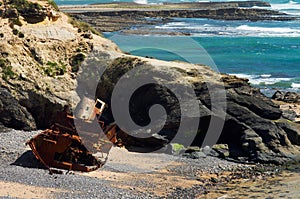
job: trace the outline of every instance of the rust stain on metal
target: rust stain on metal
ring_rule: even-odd
[[[105,125],[104,122],[99,120],[101,114],[105,106],[105,103],[98,99],[91,104],[91,99],[85,99],[85,101],[90,103],[84,103],[83,111],[81,111],[78,118],[68,114],[68,107],[65,106],[64,110],[57,115],[57,121],[48,129],[35,136],[25,143],[29,145],[36,158],[49,169],[52,174],[51,167],[62,169],[88,172],[93,171],[99,168],[105,164],[109,150],[113,145],[122,146],[121,140],[117,138],[117,134],[121,131],[115,124]],[[96,118],[98,123],[104,131],[102,133],[93,131],[85,132],[86,136],[84,142],[75,127],[74,120],[78,120],[76,124],[79,122],[79,128],[95,121]],[[85,144],[90,144],[93,148],[93,152],[100,152],[103,157],[95,157],[92,152],[85,147]],[[104,153],[107,154],[105,158],[103,155]]]

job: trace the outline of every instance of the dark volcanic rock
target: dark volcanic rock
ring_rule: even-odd
[[[35,119],[36,124],[37,128],[42,129],[47,128],[56,120],[57,112],[62,110],[65,103],[63,100],[60,104],[59,102],[54,102],[53,98],[50,96],[42,95],[38,93],[32,91],[28,91],[25,93],[24,91],[23,95],[24,97],[19,100],[19,103],[28,110]]]
[[[299,149],[298,131],[293,128],[286,125],[284,119],[279,125],[276,121],[281,118],[282,112],[276,104],[270,99],[266,97],[256,88],[251,87],[247,79],[243,79],[223,74],[222,79],[225,87],[226,95],[227,107],[223,130],[218,142],[228,144],[229,156],[238,160],[243,160],[263,162],[282,163],[286,161],[296,161],[300,154]],[[156,104],[161,104],[165,109],[168,115],[166,124],[163,130],[158,133],[162,138],[167,138],[170,142],[174,137],[179,127],[181,115],[179,100],[167,89],[159,85],[153,84],[149,84],[138,89],[132,96],[130,102],[130,110],[133,121],[140,126],[144,126],[151,122],[148,111],[150,107]],[[218,114],[214,114],[211,110],[210,92],[208,92],[207,83],[202,80],[200,74],[177,69],[182,75],[178,78],[182,80],[193,77],[194,90],[199,101],[199,108],[201,115],[199,126],[198,133],[192,144],[194,146],[202,146],[208,128],[212,119],[219,120],[223,120]],[[113,65],[106,70],[103,76],[105,81],[106,77],[114,74],[113,82],[110,81],[109,86],[104,86],[103,81],[98,88],[98,96],[109,98],[111,92],[114,85],[123,74],[135,67],[146,65],[142,62],[137,63],[133,60],[122,58],[126,60],[121,61],[125,66],[120,70]],[[133,138],[137,146],[151,146],[153,140]],[[171,69],[165,72],[171,76],[175,73]],[[157,141],[156,144],[160,143],[164,144],[165,140],[162,139],[161,142]],[[216,88],[219,83],[214,83]]]
[[[0,123],[1,123],[6,126],[9,127],[16,129],[32,130],[36,128],[35,121],[31,114],[27,111],[27,109],[19,104],[17,100],[5,89],[4,88],[0,88],[0,115],[1,115],[0,119]]]
[[[212,19],[233,20],[248,20],[252,21],[263,20],[275,20],[282,21],[291,20],[295,20],[296,18],[280,12],[272,10],[264,9],[246,8],[248,9],[238,8],[222,8],[216,9],[186,9],[180,10],[182,9],[174,10],[126,10],[110,11],[96,12],[74,13],[71,14],[75,16],[82,15],[92,17],[94,18],[102,16],[117,17],[124,17],[130,19],[137,19],[146,17],[150,17],[154,18],[159,17],[167,18],[171,17],[190,18],[208,18]]]
[[[276,124],[286,132],[288,137],[292,144],[299,145],[300,145],[300,129],[298,124],[294,124],[290,122],[289,123],[287,122],[279,122]]]
[[[272,97],[272,99],[279,101],[281,101],[289,103],[293,103],[300,102],[300,95],[299,93],[291,92],[287,92],[279,91],[280,90],[276,91]]]

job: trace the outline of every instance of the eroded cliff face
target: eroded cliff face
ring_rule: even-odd
[[[110,110],[111,97],[115,86],[121,77],[127,72],[140,68],[148,70],[137,70],[135,75],[148,74],[156,82],[139,88],[133,95],[128,108],[133,121],[140,126],[145,126],[149,121],[149,108],[155,104],[160,104],[164,106],[168,114],[166,126],[159,133],[142,132],[147,138],[142,139],[130,136],[122,138],[127,145],[160,147],[171,141],[176,134],[182,118],[181,105],[172,92],[163,86],[166,82],[184,94],[185,90],[180,90],[180,85],[190,85],[196,97],[197,105],[191,109],[185,104],[189,110],[199,110],[200,118],[198,134],[191,144],[201,146],[212,119],[225,124],[218,143],[225,143],[229,145],[230,156],[239,159],[266,162],[282,163],[286,161],[296,161],[299,156],[300,147],[299,136],[299,125],[295,123],[290,123],[283,119],[279,106],[260,93],[259,89],[251,87],[246,79],[242,79],[224,74],[218,74],[206,66],[196,65],[180,62],[168,62],[123,54],[113,42],[93,33],[86,25],[73,20],[44,1],[37,1],[40,5],[37,12],[42,13],[38,23],[24,17],[21,11],[15,8],[12,3],[2,1],[1,7],[0,32],[0,69],[1,73],[0,106],[0,123],[8,127],[29,130],[37,128],[47,128],[59,110],[66,104],[71,104],[74,108],[79,101],[82,94],[92,97],[98,97],[110,105],[104,115],[109,122],[114,120]],[[221,110],[213,110],[211,97],[220,87],[224,89],[226,108]],[[185,115],[188,122],[195,120],[194,112],[190,111]],[[128,87],[134,87],[128,80],[128,84],[122,84],[125,93]],[[225,118],[220,116],[223,111]]]
[[[1,76],[0,83],[2,88],[1,97],[5,100],[4,94],[8,91],[17,101],[11,100],[1,107],[1,122],[9,127],[26,129],[45,128],[52,120],[57,110],[61,109],[64,104],[71,104],[75,105],[79,100],[76,90],[77,81],[76,76],[80,65],[86,56],[94,49],[110,52],[117,54],[119,51],[116,45],[100,36],[92,34],[85,24],[77,23],[66,15],[58,11],[46,1],[35,1],[8,0],[1,1],[0,12],[1,16],[0,21],[0,52]],[[7,103],[14,107],[22,107],[20,110],[23,116],[13,121],[12,119],[3,115],[3,112],[14,114],[8,107]],[[15,124],[19,122],[23,124]]]

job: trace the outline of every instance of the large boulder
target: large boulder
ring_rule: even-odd
[[[31,130],[36,129],[36,126],[34,118],[32,116],[25,107],[21,106],[16,99],[12,96],[10,92],[3,88],[0,88],[0,115],[1,115],[0,119],[0,123],[1,123],[6,126],[9,127],[17,129]]]
[[[151,70],[161,70],[168,76],[175,78],[177,82],[184,82],[188,81],[192,84],[197,97],[199,101],[199,108],[201,116],[197,135],[193,141],[192,145],[202,146],[208,128],[212,119],[223,120],[224,126],[218,142],[228,144],[230,157],[239,160],[248,161],[280,163],[297,160],[300,154],[297,130],[288,126],[286,120],[281,120],[282,116],[282,112],[277,104],[262,94],[259,89],[250,86],[247,79],[241,79],[234,76],[223,74],[221,79],[217,81],[214,80],[214,72],[206,67],[202,67],[202,74],[191,70],[185,63],[177,68],[175,67],[181,64],[176,63],[169,70],[165,70],[148,62],[128,57],[122,57],[111,61],[103,75],[97,91],[97,96],[109,102],[114,86],[125,73],[136,67],[147,67]],[[159,144],[163,145],[166,144],[165,138],[170,142],[175,136],[180,124],[181,113],[179,101],[171,91],[163,86],[163,82],[157,75],[157,84],[148,84],[137,89],[131,97],[129,106],[131,118],[134,122],[142,127],[153,121],[150,120],[149,111],[150,107],[156,104],[161,104],[168,115],[165,127],[158,134],[149,134],[149,139],[134,137],[135,145],[140,146],[154,147],[153,142],[155,138],[162,142],[156,141],[155,148]],[[207,84],[213,84],[212,88],[219,86],[220,83],[224,84],[226,95],[226,104],[227,106],[225,118],[220,117],[211,110],[211,91],[208,91]],[[105,115],[113,121],[113,116],[109,110]],[[211,77],[202,79],[203,74]],[[134,85],[123,85],[125,93],[126,87]],[[114,63],[123,63],[119,67]],[[282,122],[277,123],[278,119]]]

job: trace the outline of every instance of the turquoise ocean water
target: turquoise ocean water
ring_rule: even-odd
[[[248,78],[252,84],[268,90],[275,88],[297,91],[300,92],[300,21],[264,21],[260,22],[238,21],[230,21],[203,19],[191,19],[175,18],[166,24],[143,27],[132,27],[135,28],[145,28],[150,29],[152,33],[165,31],[170,32],[174,31],[190,34],[189,38],[204,48],[215,63],[219,71],[232,74]],[[148,56],[166,60],[184,60],[175,53],[168,53],[155,49],[147,48],[143,48],[143,41],[155,42],[157,47],[164,49],[169,44],[161,41],[167,40],[171,43],[175,43],[178,49],[188,49],[188,44],[180,42],[186,40],[178,40],[179,36],[166,36],[154,34],[140,35],[127,35],[121,32],[107,33],[105,35],[115,41],[123,50],[137,55]],[[270,9],[279,10],[286,13],[300,16],[300,0],[288,1],[290,0],[266,0],[272,4]],[[98,0],[83,1],[81,0],[76,1],[72,0],[55,1],[59,4],[83,4],[113,2],[109,0],[96,1]],[[145,3],[176,2],[183,2],[179,0],[161,0],[157,1],[153,0],[136,0],[136,2]],[[193,46],[188,50],[190,56],[198,56],[197,51],[193,52]],[[122,42],[128,40],[129,37],[131,42]]]

